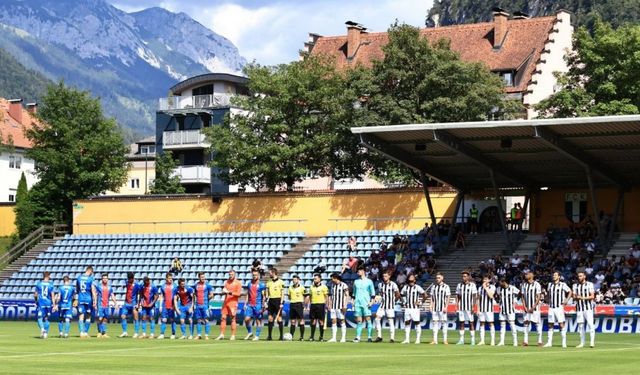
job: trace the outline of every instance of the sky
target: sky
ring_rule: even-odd
[[[360,23],[373,32],[386,30],[395,20],[416,26],[424,26],[425,17],[434,0],[246,0],[108,0],[116,7],[128,12],[136,11],[156,6],[175,12],[184,12],[208,28],[232,41],[239,49],[241,55],[249,61],[255,61],[261,64],[270,65],[289,62],[298,59],[298,52],[307,40],[309,31],[325,36],[346,34],[345,21],[350,20]]]

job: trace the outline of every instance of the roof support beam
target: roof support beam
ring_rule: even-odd
[[[503,233],[505,237],[505,242],[507,250],[508,251],[506,255],[511,255],[513,252],[513,246],[510,237],[505,218],[505,213],[502,204],[502,200],[498,186],[496,180],[494,170],[490,169],[491,180],[495,197],[495,200],[498,211],[498,214],[502,228]]]
[[[459,190],[464,190],[466,184],[450,176],[444,171],[437,167],[431,165],[425,161],[415,157],[404,150],[396,146],[389,145],[375,135],[367,134],[360,134],[360,141],[366,148],[383,154],[387,157],[419,173],[423,172],[437,180],[442,182]]]
[[[589,173],[594,172],[620,187],[624,188],[627,184],[624,178],[623,178],[613,171],[611,167],[604,164],[589,155],[561,137],[551,130],[541,126],[534,126],[534,136],[554,148],[561,153],[572,159],[583,167]]]
[[[518,171],[514,169],[502,162],[493,158],[487,156],[480,151],[458,139],[458,138],[442,130],[433,130],[433,139],[440,144],[455,152],[466,156],[490,171],[495,172],[510,180],[521,187],[533,188],[536,184],[528,178],[524,176]]]

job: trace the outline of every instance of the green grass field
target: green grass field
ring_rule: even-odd
[[[57,339],[57,325],[52,325],[51,338],[44,340],[38,338],[38,329],[35,323],[2,321],[0,325],[0,374],[62,374],[89,373],[93,374],[154,373],[192,374],[196,373],[289,374],[305,372],[309,374],[463,374],[506,374],[511,373],[530,374],[638,374],[640,362],[640,338],[631,334],[598,335],[595,349],[519,347],[485,347],[401,344],[290,342],[200,341],[119,339],[120,327],[114,324],[109,327],[111,339],[78,339],[76,324],[72,330],[73,338]],[[577,335],[570,334],[568,340],[570,347],[578,343]],[[457,341],[457,332],[450,332],[449,342]],[[431,332],[427,331],[423,333],[423,341],[430,341]],[[398,337],[403,337],[404,331],[398,331]],[[239,330],[243,337],[246,332],[243,328]],[[212,335],[219,331],[213,326]],[[95,325],[90,329],[95,335]]]

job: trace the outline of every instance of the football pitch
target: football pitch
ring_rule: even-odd
[[[0,326],[0,374],[69,374],[82,373],[101,374],[158,373],[191,374],[197,373],[282,374],[426,374],[503,374],[514,373],[529,374],[637,374],[640,366],[640,336],[629,334],[597,334],[596,348],[575,349],[579,337],[575,334],[568,334],[569,348],[506,347],[440,345],[434,346],[427,344],[431,338],[431,331],[423,331],[423,344],[358,343],[282,342],[160,340],[117,338],[120,328],[118,324],[110,324],[110,339],[93,338],[80,340],[77,336],[77,326],[72,328],[72,337],[68,339],[57,338],[57,324],[52,324],[49,339],[39,339],[36,322],[11,322],[1,321]],[[457,331],[450,331],[449,342],[455,343],[458,338]],[[404,339],[404,330],[397,330],[397,338]],[[244,337],[245,329],[241,327],[239,336]],[[217,327],[212,327],[213,337],[218,331]],[[354,331],[350,330],[347,337],[352,339]],[[90,332],[95,336],[95,325]],[[507,343],[512,337],[507,333]],[[538,337],[534,332],[532,342]]]

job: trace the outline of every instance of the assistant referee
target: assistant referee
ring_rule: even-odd
[[[283,341],[283,324],[281,310],[283,307],[283,301],[282,297],[283,295],[284,283],[278,276],[278,270],[275,268],[271,268],[269,272],[271,280],[268,281],[266,286],[267,290],[268,306],[267,304],[268,312],[268,335],[267,340],[271,342],[274,322],[275,318],[277,317],[279,332],[279,340]]]

